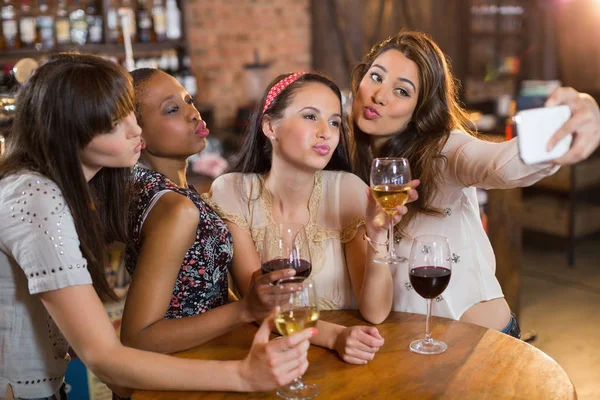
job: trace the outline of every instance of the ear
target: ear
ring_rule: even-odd
[[[267,137],[267,139],[271,140],[276,138],[275,130],[276,124],[268,115],[264,115],[261,124],[261,126],[263,134]]]

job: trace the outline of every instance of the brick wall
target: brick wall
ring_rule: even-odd
[[[214,106],[216,125],[222,127],[232,126],[238,107],[248,104],[244,65],[254,62],[254,51],[258,50],[261,61],[273,61],[266,73],[267,83],[279,73],[311,69],[311,33],[310,0],[184,0],[184,14],[189,53],[191,57],[192,69],[198,79],[198,93],[196,97],[198,104]]]

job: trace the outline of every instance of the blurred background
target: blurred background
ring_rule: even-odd
[[[351,70],[372,45],[404,28],[424,31],[433,37],[448,56],[461,86],[461,101],[473,116],[474,126],[487,139],[501,141],[515,136],[511,118],[518,110],[542,105],[551,90],[563,84],[600,98],[600,0],[28,0],[0,0],[0,153],[14,113],[14,98],[19,82],[28,77],[28,69],[16,63],[27,57],[39,62],[56,51],[80,51],[103,55],[131,68],[154,66],[174,75],[193,96],[212,133],[206,151],[190,159],[189,176],[200,192],[208,189],[213,178],[224,172],[237,150],[247,119],[268,83],[279,73],[314,69],[329,74],[341,88],[348,90]],[[517,313],[526,339],[555,359],[570,375],[581,399],[600,399],[600,340],[597,333],[600,317],[596,306],[600,300],[600,159],[597,155],[580,165],[565,168],[530,188],[501,191],[480,192],[482,219],[497,254],[497,274],[512,309]],[[115,285],[125,293],[127,278],[120,267],[122,248],[116,246],[108,270]],[[132,38],[129,64],[124,50],[128,37]],[[119,311],[112,311],[118,328]],[[94,398],[91,388],[87,395]]]

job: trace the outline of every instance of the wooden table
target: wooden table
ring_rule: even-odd
[[[562,368],[552,359],[531,345],[495,331],[474,325],[441,318],[434,318],[433,337],[445,341],[450,348],[441,355],[420,355],[410,352],[408,346],[412,340],[423,336],[425,317],[417,314],[392,313],[386,321],[377,327],[386,341],[372,362],[362,366],[347,364],[341,361],[335,352],[314,346],[309,351],[309,366],[303,380],[308,383],[316,383],[321,391],[318,399],[448,399],[577,399],[575,388]],[[180,357],[202,359],[237,359],[246,356],[256,329],[252,324],[223,336],[197,348],[176,354]],[[163,392],[137,391],[133,400],[192,399],[277,399],[275,392],[264,393],[200,392]],[[356,311],[322,311],[321,319],[347,326],[365,324]]]

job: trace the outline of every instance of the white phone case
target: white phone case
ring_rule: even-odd
[[[566,105],[547,107],[525,110],[518,112],[514,118],[516,125],[520,156],[524,163],[529,164],[534,164],[555,159],[561,157],[569,150],[572,140],[572,135],[568,135],[558,142],[554,148],[550,151],[546,151],[546,147],[550,139],[557,130],[570,118],[571,114],[570,108]]]

